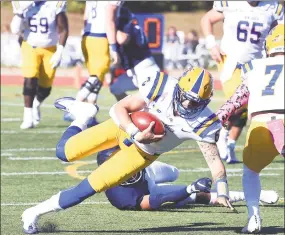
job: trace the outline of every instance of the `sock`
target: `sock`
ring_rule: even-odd
[[[56,147],[56,155],[59,159],[63,161],[68,162],[67,158],[65,154],[65,145],[68,140],[68,139],[82,131],[78,126],[71,126],[67,128],[67,129],[63,134],[61,138]]]
[[[243,189],[245,198],[248,210],[248,216],[249,218],[254,215],[259,215],[259,201],[261,190],[261,185],[260,181],[259,174],[251,170],[246,166],[244,164],[243,169],[243,179],[242,177]]]
[[[230,202],[234,202],[232,203],[237,202],[244,201],[245,199],[244,194],[243,192],[235,191],[229,191],[229,196]]]
[[[76,186],[61,192],[60,192],[58,204],[62,209],[66,209],[70,207],[74,206],[80,203],[89,197],[95,194],[96,192],[91,186],[87,178],[81,182],[81,183]]]
[[[187,187],[184,187],[184,188],[171,192],[164,194],[158,194],[156,195],[150,194],[149,200],[150,202],[150,206],[152,209],[156,209],[160,207],[163,203],[168,202],[175,202],[183,200],[188,197],[189,197],[189,193],[186,190]]]
[[[223,128],[222,127],[219,135],[219,138],[217,142],[217,146],[220,154],[220,156],[222,160],[226,160],[227,158],[227,140],[229,133],[229,131],[227,129]]]
[[[33,101],[33,108],[37,108],[41,105],[41,101],[40,103],[36,97],[35,97]]]
[[[62,210],[62,209],[59,204],[59,199],[60,193],[54,195],[46,201],[42,202],[35,206],[33,208],[38,216],[43,215],[50,212]]]
[[[237,140],[234,140],[229,137],[228,138],[228,144],[234,145],[235,147],[236,141]]]
[[[69,127],[76,127],[80,129],[81,129],[82,132],[84,130],[88,128],[87,127],[88,122],[86,123],[84,122],[83,124],[82,122],[78,120],[74,120],[74,122],[73,120]]]
[[[33,119],[32,108],[26,107],[24,107],[24,111],[23,120],[25,122],[32,122]]]
[[[217,192],[212,192],[210,193],[211,197],[209,204],[211,205],[215,205],[216,204],[217,196]]]

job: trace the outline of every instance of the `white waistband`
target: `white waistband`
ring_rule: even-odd
[[[251,120],[254,121],[262,122],[266,122],[270,121],[274,119],[283,119],[284,121],[284,114],[270,113],[267,113],[263,114],[259,114],[255,116],[253,116]]]

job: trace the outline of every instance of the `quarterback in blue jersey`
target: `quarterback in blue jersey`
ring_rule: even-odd
[[[110,86],[110,92],[114,95],[118,101],[127,96],[125,91],[129,91],[138,89],[138,81],[143,78],[140,78],[144,73],[160,71],[160,70],[153,57],[148,45],[148,41],[142,29],[138,24],[132,13],[125,7],[121,7],[118,13],[116,22],[117,28],[117,41],[119,45],[118,49],[121,60],[121,67],[127,72],[119,76],[117,80]]]

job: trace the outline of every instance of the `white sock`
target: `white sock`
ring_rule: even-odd
[[[212,192],[210,193],[211,197],[210,200],[209,205],[215,205],[216,204],[217,196],[217,192]]]
[[[40,107],[41,103],[41,101],[40,103],[36,97],[35,97],[33,101],[33,108],[37,108]]]
[[[235,145],[236,144],[236,140],[234,140],[229,137],[228,138],[228,144],[232,144]]]
[[[219,136],[219,138],[227,140],[225,139],[227,139],[229,134],[229,130],[225,129],[226,128],[221,128]]]
[[[24,107],[24,111],[23,120],[25,122],[32,122],[33,118],[32,108],[26,107]]]
[[[231,191],[229,192],[230,202],[237,202],[244,201],[245,199],[244,194],[243,192],[235,191]]]
[[[38,216],[43,215],[50,212],[62,210],[62,209],[59,205],[59,201],[60,191],[58,194],[54,195],[46,201],[42,202],[32,208],[35,210],[35,211]]]
[[[87,129],[87,125],[88,121],[87,123],[83,123],[83,122],[78,120],[74,120],[74,122],[73,120],[69,127],[74,126],[75,126],[79,127],[82,131],[86,129]]]
[[[87,98],[87,102],[89,103],[96,104],[98,96],[98,94],[92,93],[90,93]]]
[[[246,166],[244,164],[243,169],[243,179],[242,177],[243,189],[245,198],[248,210],[248,215],[249,219],[252,215],[258,215],[260,214],[259,209],[259,202],[261,190],[261,185],[260,181],[259,174],[251,170]]]

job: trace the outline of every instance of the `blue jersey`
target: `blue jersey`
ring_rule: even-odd
[[[118,209],[123,210],[140,210],[140,204],[144,196],[150,194],[148,188],[148,183],[145,177],[145,170],[143,170],[127,181],[120,185],[112,188],[105,191],[105,194],[112,205]],[[114,147],[116,148],[109,149],[98,153],[97,158],[98,165],[101,165],[108,157],[112,155],[113,152],[117,151],[120,147]]]
[[[124,45],[119,45],[119,52],[121,59],[121,64],[125,71],[126,70],[131,69],[133,68],[142,61],[147,58],[151,56],[151,52],[148,46],[148,42],[146,37],[143,31],[139,25],[132,22],[130,22],[130,23],[124,26],[122,30],[124,33],[128,34],[130,39],[128,43]]]

